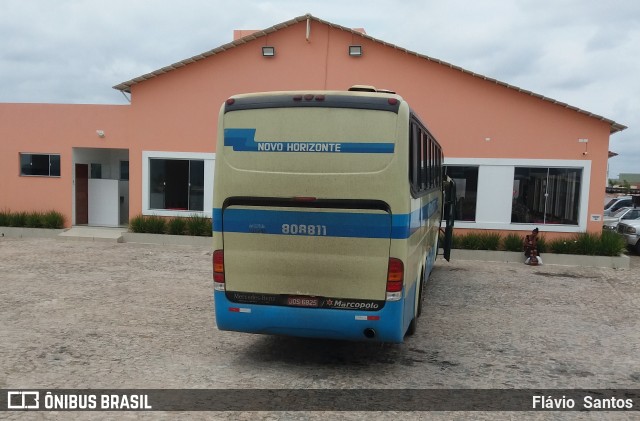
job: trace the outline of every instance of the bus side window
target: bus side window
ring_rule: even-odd
[[[429,156],[427,144],[427,134],[420,130],[419,134],[420,136],[421,158],[421,173],[420,177],[421,185],[421,190],[428,189],[428,168]]]
[[[420,174],[420,157],[418,153],[420,151],[418,142],[419,136],[417,124],[413,123],[411,124],[410,139],[409,157],[410,177],[410,183],[414,192],[417,193],[420,189],[419,172]]]

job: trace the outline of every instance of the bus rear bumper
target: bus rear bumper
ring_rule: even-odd
[[[223,291],[214,291],[215,312],[217,327],[221,330],[266,334],[316,338],[399,343],[403,341],[404,334],[403,321],[403,301],[386,302],[383,308],[377,311],[367,311],[262,305],[233,303],[229,300]]]

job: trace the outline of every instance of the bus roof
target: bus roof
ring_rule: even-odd
[[[254,109],[311,107],[364,109],[386,111],[397,113],[403,100],[401,96],[390,92],[352,91],[280,91],[276,92],[253,93],[234,95],[225,102],[225,113],[234,111]]]

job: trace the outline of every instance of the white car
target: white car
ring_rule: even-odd
[[[618,210],[611,216],[605,216],[603,220],[603,229],[611,230],[616,231],[619,223],[623,221],[640,219],[640,208],[625,207]]]
[[[628,247],[634,249],[636,253],[640,254],[640,220],[629,220],[631,221],[619,222],[617,232],[625,237]]]

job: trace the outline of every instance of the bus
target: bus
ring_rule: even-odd
[[[292,336],[399,343],[415,332],[424,301],[425,286],[437,257],[443,214],[447,214],[442,246],[447,261],[449,257],[455,197],[453,180],[444,180],[442,147],[400,95],[366,86],[356,86],[347,91],[268,92],[232,96],[222,105],[219,116],[212,214],[214,300],[216,325],[220,330]]]

